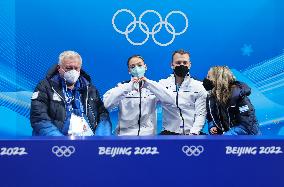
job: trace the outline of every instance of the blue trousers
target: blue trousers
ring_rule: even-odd
[[[249,135],[249,133],[245,130],[239,126],[237,126],[230,128],[226,133],[225,131],[224,135]]]

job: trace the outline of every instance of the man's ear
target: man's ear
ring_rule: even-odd
[[[145,63],[145,70],[147,70],[147,65]]]
[[[173,62],[171,60],[170,64],[172,71],[174,69]]]
[[[59,66],[58,64],[57,69],[59,73],[59,74],[63,75],[64,73],[64,72],[60,65]]]
[[[57,65],[57,70],[60,74],[61,71],[61,69],[60,65]]]
[[[192,68],[191,67],[191,63],[190,61],[188,69]]]

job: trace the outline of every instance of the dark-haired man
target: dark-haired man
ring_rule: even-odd
[[[166,105],[162,103],[163,115],[163,130],[160,135],[196,135],[200,134],[205,122],[206,114],[206,99],[207,93],[202,84],[202,82],[196,80],[190,77],[189,72],[191,65],[190,56],[189,52],[182,50],[177,50],[172,54],[172,58],[171,67],[174,73],[169,76],[168,78],[160,80],[159,84],[166,88],[175,100],[175,105]]]

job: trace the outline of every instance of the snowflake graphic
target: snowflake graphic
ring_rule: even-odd
[[[244,56],[250,56],[253,51],[252,46],[247,44],[244,44],[242,48],[241,49],[243,57]]]

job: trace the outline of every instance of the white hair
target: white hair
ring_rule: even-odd
[[[61,65],[62,65],[63,60],[66,58],[78,58],[81,65],[82,65],[82,60],[81,56],[77,52],[69,50],[70,51],[64,51],[59,55],[59,59],[58,64]]]

